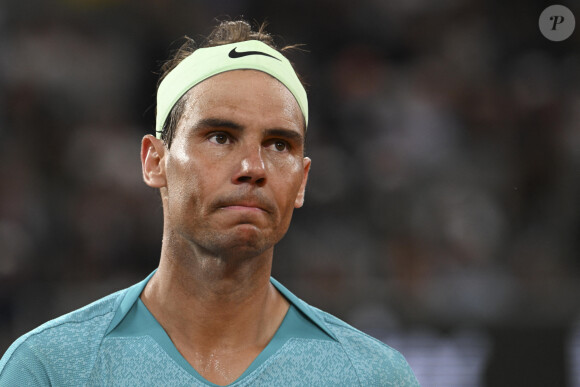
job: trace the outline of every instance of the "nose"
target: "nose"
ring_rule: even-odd
[[[247,183],[254,184],[258,186],[263,186],[266,182],[266,167],[264,162],[262,153],[263,149],[261,146],[255,146],[245,150],[240,160],[238,169],[233,177],[233,183],[236,184]]]

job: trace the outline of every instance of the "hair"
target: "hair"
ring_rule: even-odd
[[[301,45],[291,45],[278,49],[276,44],[272,35],[265,31],[267,24],[263,23],[259,26],[257,30],[253,30],[251,25],[246,21],[241,19],[233,21],[222,21],[215,27],[207,37],[203,38],[202,43],[198,44],[188,36],[184,36],[185,41],[171,56],[161,67],[161,74],[157,88],[166,76],[181,62],[199,48],[204,48],[252,40],[258,40],[281,52],[297,48]],[[179,122],[184,112],[187,99],[185,93],[176,103],[171,110],[162,128],[161,138],[168,148],[170,147],[176,131]],[[299,75],[297,74],[299,78],[304,85]]]

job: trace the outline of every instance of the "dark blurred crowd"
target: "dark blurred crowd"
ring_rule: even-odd
[[[18,335],[41,323],[141,279],[156,268],[161,244],[162,211],[157,192],[142,183],[139,154],[141,136],[153,132],[157,75],[161,63],[185,34],[195,39],[211,30],[216,18],[244,16],[251,21],[268,21],[280,44],[306,44],[290,56],[308,86],[311,113],[306,152],[313,161],[304,209],[296,211],[290,231],[275,252],[274,276],[300,296],[403,351],[424,386],[517,385],[580,385],[580,99],[580,30],[563,42],[548,41],[538,30],[538,16],[548,4],[542,1],[426,0],[401,1],[367,0],[355,3],[346,0],[238,1],[6,0],[0,4],[0,322],[0,355]],[[580,18],[580,5],[571,2],[567,6]],[[520,367],[529,374],[513,374]]]

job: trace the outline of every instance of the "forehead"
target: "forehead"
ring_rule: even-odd
[[[279,81],[268,74],[255,70],[236,70],[218,74],[205,80],[192,88],[186,95],[185,110],[182,118],[189,121],[195,118],[201,119],[210,116],[215,116],[223,118],[247,120],[251,119],[253,123],[269,126],[291,126],[304,131],[304,118],[301,110],[296,100],[290,91]]]

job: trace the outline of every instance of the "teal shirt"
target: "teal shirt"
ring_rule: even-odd
[[[115,293],[78,310],[51,321],[20,337],[8,350],[0,360],[0,386],[215,386],[196,372],[179,353],[163,329],[140,301],[139,296],[151,276],[143,281],[127,289]],[[303,302],[272,278],[272,283],[291,304],[289,311],[272,340],[250,366],[231,386],[419,386],[411,369],[401,354],[381,342],[366,335],[338,319]]]
[[[120,324],[109,333],[109,337],[124,338],[149,336],[171,357],[173,361],[201,382],[211,386],[218,386],[203,378],[183,357],[177,349],[163,328],[145,306],[139,297]],[[314,324],[291,304],[289,309],[282,323],[271,340],[266,347],[238,379],[243,379],[250,374],[277,352],[291,339],[296,338],[322,340],[332,341],[333,339]]]

